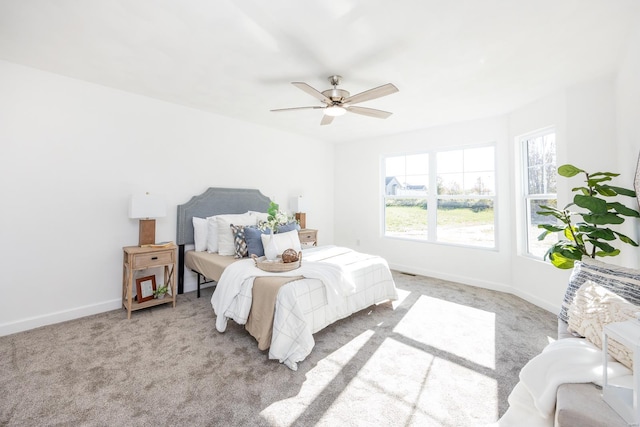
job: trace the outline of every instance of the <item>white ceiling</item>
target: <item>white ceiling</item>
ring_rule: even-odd
[[[571,84],[613,72],[624,55],[629,34],[640,22],[640,0],[407,0],[385,1],[325,0],[319,1],[243,0],[0,0],[0,58],[67,76],[328,141],[338,142],[409,131],[446,123],[502,114]],[[343,75],[342,87],[353,94],[390,82],[397,86],[400,92],[358,105],[394,112],[385,120],[350,114],[336,118],[330,126],[320,126],[321,111],[313,110],[273,113],[269,109],[322,104],[289,83],[303,80],[320,91],[330,88],[327,77],[333,74]]]

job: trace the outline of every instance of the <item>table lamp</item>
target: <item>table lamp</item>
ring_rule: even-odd
[[[305,211],[307,207],[305,201],[302,196],[298,196],[291,199],[291,207],[295,215],[296,220],[298,221],[301,229],[306,229],[306,215]]]
[[[160,218],[166,216],[166,204],[163,197],[147,193],[135,194],[131,196],[129,208],[129,218],[134,218],[139,219],[139,246],[155,244],[155,218]]]

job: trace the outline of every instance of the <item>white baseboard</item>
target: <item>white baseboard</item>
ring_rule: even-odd
[[[122,299],[113,300],[89,305],[29,318],[7,323],[0,324],[0,336],[3,336],[32,329],[39,327],[53,324],[75,319],[108,311],[115,310],[122,307]]]
[[[558,313],[561,307],[541,299],[531,294],[501,283],[482,280],[475,278],[465,276],[448,274],[443,274],[437,271],[406,266],[395,264],[390,264],[389,267],[394,270],[407,273],[430,277],[482,288],[511,294],[521,298],[531,303],[552,313]]]

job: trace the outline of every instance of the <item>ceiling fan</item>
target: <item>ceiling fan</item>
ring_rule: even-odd
[[[293,85],[321,101],[327,105],[321,106],[295,107],[291,108],[274,109],[270,111],[275,112],[308,109],[322,109],[324,114],[320,124],[327,125],[331,123],[336,116],[340,116],[348,112],[359,114],[372,117],[385,119],[393,113],[365,107],[353,106],[355,104],[385,96],[393,93],[398,92],[398,88],[390,83],[351,96],[349,92],[345,90],[336,88],[342,82],[342,77],[338,75],[332,75],[328,79],[333,88],[320,92],[304,82],[292,82]]]

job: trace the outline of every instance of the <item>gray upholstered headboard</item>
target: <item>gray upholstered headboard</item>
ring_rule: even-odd
[[[184,293],[184,257],[185,245],[194,243],[193,217],[199,217],[204,218],[215,215],[244,213],[250,210],[267,213],[271,200],[256,189],[218,188],[210,187],[202,194],[192,197],[187,203],[177,206],[177,229],[176,242],[178,246],[178,293]]]

